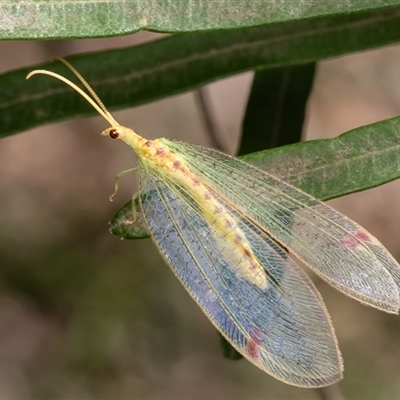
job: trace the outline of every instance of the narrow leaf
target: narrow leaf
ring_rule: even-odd
[[[102,37],[130,34],[142,30],[150,30],[160,32],[181,32],[207,30],[240,28],[272,23],[307,19],[327,16],[353,13],[399,5],[400,0],[370,0],[347,2],[329,2],[317,1],[295,2],[288,0],[267,0],[247,1],[233,0],[229,1],[197,0],[184,1],[142,0],[129,1],[117,0],[90,1],[84,0],[32,0],[28,1],[13,0],[0,2],[0,39],[40,39]]]
[[[370,48],[400,40],[400,8],[382,11],[328,18],[322,20],[312,20],[231,31],[181,35],[134,47],[71,57],[73,64],[90,82],[108,107],[112,109],[131,107],[192,89],[211,81],[247,70],[262,69],[304,64],[353,51]],[[46,77],[37,77],[26,82],[25,77],[32,67],[0,75],[0,137],[46,123],[83,115],[91,115],[95,112],[67,87]],[[65,69],[57,64],[40,66],[64,73]]]
[[[381,185],[396,179],[400,178],[400,159],[398,155],[400,151],[400,116],[352,130],[336,138],[303,142],[247,155],[240,158],[288,182],[321,200],[327,200]],[[133,236],[137,238],[143,238],[148,236],[140,236],[140,232],[136,232],[135,224],[130,224],[122,237],[129,238]],[[112,227],[118,222],[114,218],[111,229],[113,234],[118,234]],[[141,213],[140,208],[135,208],[137,215]]]
[[[241,143],[239,147],[239,155],[248,154],[256,151],[278,147],[300,141],[305,117],[306,106],[314,78],[315,64],[304,65],[261,71],[255,73],[243,123]]]

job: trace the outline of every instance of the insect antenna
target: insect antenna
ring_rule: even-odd
[[[74,74],[85,87],[89,94],[88,94],[74,83],[68,79],[61,75],[54,72],[48,70],[40,69],[32,71],[27,75],[26,79],[30,79],[33,75],[37,75],[41,74],[50,76],[61,81],[70,87],[82,96],[112,127],[117,127],[121,125],[114,119],[98,96],[93,89],[77,70],[67,61],[61,57],[57,56],[53,56],[51,59],[52,61],[57,60],[63,63]]]

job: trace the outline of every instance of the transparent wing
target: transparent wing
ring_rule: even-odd
[[[241,277],[236,271],[237,266],[230,259],[229,243],[210,226],[199,211],[194,200],[180,187],[172,182],[161,181],[154,175],[140,171],[141,189],[147,193],[146,200],[142,202],[142,209],[153,239],[167,263],[190,294],[217,328],[235,348],[255,365],[278,379],[297,386],[314,387],[329,385],[341,378],[342,364],[331,322],[319,294],[304,272],[267,236],[250,221],[245,219],[221,199],[217,197],[236,220],[250,244],[255,255],[276,283],[263,290]]]
[[[244,162],[214,150],[187,144],[168,141],[163,139],[170,148],[184,155],[187,162],[194,173],[239,210],[258,224],[270,235],[305,263],[330,284],[344,293],[366,304],[388,312],[398,313],[399,307],[400,268],[398,264],[379,241],[360,226],[330,207],[292,186]]]

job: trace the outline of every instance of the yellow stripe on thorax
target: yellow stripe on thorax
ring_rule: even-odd
[[[143,164],[155,169],[162,170],[172,179],[180,183],[196,201],[205,219],[215,231],[224,237],[226,241],[230,244],[229,248],[224,249],[225,246],[219,246],[220,251],[232,262],[237,264],[237,273],[262,289],[268,288],[268,282],[266,274],[262,266],[256,258],[244,233],[237,225],[235,220],[226,209],[215,197],[206,185],[191,171],[183,157],[173,152],[165,145],[158,140],[152,141],[145,141],[138,154]]]

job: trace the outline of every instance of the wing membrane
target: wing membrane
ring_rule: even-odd
[[[325,280],[340,291],[366,304],[388,312],[397,313],[399,308],[400,269],[396,261],[378,241],[360,226],[328,206],[294,187],[248,164],[217,151],[188,144],[166,141],[168,146],[184,155],[192,171],[239,210],[268,232],[275,239],[308,265]]]
[[[216,197],[236,220],[252,247],[254,253],[262,265],[277,282],[264,290],[237,275],[236,264],[230,261],[228,248],[221,252],[221,246],[230,246],[207,222],[188,193],[176,183],[159,179],[153,171],[140,172],[141,188],[148,194],[146,201],[142,203],[142,209],[154,241],[163,256],[175,274],[212,322],[238,351],[260,368],[279,379],[298,386],[314,387],[327,385],[341,379],[342,364],[332,326],[319,294],[304,272],[287,256],[283,250],[254,224],[245,218],[221,198]]]

